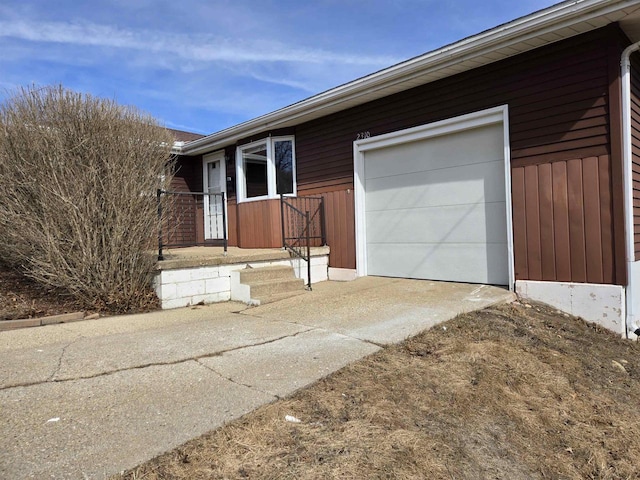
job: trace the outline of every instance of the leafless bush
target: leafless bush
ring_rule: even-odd
[[[150,281],[155,259],[149,252],[157,229],[155,192],[163,175],[167,183],[171,177],[170,151],[173,140],[169,132],[150,117],[130,107],[123,107],[112,101],[70,91],[61,86],[20,89],[0,106],[0,255],[6,263],[19,268],[43,286],[61,289],[89,307],[121,312],[143,307],[150,299]]]

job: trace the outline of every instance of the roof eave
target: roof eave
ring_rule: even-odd
[[[180,153],[194,155],[222,148],[239,140],[292,122],[299,123],[319,116],[314,114],[356,99],[365,94],[370,95],[372,91],[381,91],[380,96],[384,96],[384,91],[418,76],[423,76],[451,65],[472,60],[502,48],[508,47],[593,18],[607,15],[631,6],[638,5],[638,0],[576,0],[562,3],[520,18],[508,23],[390,67],[319,94],[302,101],[237,125],[187,143],[180,148]]]

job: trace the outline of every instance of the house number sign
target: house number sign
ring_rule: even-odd
[[[358,132],[357,135],[356,140],[360,140],[370,138],[371,136],[370,132],[368,131],[364,131],[362,132]]]

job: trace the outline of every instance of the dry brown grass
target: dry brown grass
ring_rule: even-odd
[[[285,400],[278,401],[115,478],[134,479],[204,479],[227,478],[296,479],[339,478],[525,479],[536,478],[607,479],[640,478],[640,410],[640,347],[622,338],[546,307],[511,304],[464,315],[348,367]],[[300,425],[284,421],[284,415],[294,415],[304,421]]]

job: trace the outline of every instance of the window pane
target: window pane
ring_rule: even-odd
[[[267,153],[266,142],[255,146],[243,149],[242,154],[243,168],[246,182],[245,187],[246,197],[249,198],[261,196],[265,196],[268,194],[267,171]]]
[[[293,144],[291,140],[279,140],[274,142],[274,156],[276,171],[277,194],[291,194],[294,192],[293,185]]]

